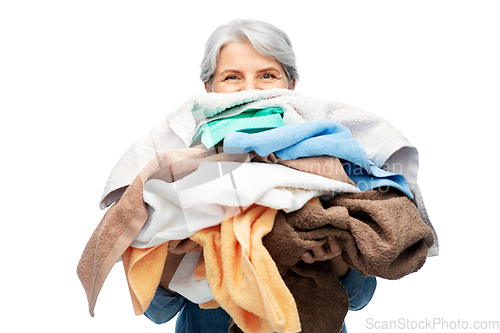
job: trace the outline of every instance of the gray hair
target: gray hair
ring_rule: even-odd
[[[205,46],[205,51],[203,60],[200,65],[201,69],[200,79],[210,86],[216,69],[222,47],[233,42],[242,42],[249,41],[258,52],[269,58],[276,59],[283,67],[287,78],[287,82],[289,86],[299,78],[295,61],[296,60],[291,43],[286,33],[271,24],[258,20],[234,20],[217,28],[209,38]]]

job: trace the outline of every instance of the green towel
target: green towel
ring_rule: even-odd
[[[208,150],[224,139],[227,133],[232,132],[236,132],[255,133],[279,127],[286,126],[282,118],[283,109],[278,107],[270,107],[263,109],[250,109],[244,112],[231,117],[215,120],[207,123],[201,126],[193,138],[192,143],[194,143],[201,138],[201,142]]]

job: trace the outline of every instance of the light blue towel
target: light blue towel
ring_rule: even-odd
[[[334,156],[346,161],[344,168],[349,176],[359,187],[363,191],[383,186],[390,186],[399,189],[409,197],[414,198],[403,175],[386,171],[378,167],[369,160],[363,146],[360,141],[353,138],[348,128],[335,122],[327,121],[311,121],[298,124],[293,124],[259,133],[252,134],[237,132],[228,133],[224,140],[224,151],[228,153],[241,153],[241,148],[248,152],[254,150],[259,156],[265,156],[272,153],[284,160],[293,160],[304,157],[327,155]]]

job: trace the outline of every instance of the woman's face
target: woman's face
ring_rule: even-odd
[[[286,88],[294,89],[294,82],[289,87],[283,67],[277,60],[267,58],[254,49],[250,42],[242,43],[235,42],[224,46],[221,50],[215,74],[214,75],[211,86],[205,85],[207,92],[228,93],[251,90],[260,90]]]

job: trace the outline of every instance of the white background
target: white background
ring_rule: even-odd
[[[76,266],[84,246],[103,215],[97,205],[110,170],[127,148],[189,97],[205,91],[198,78],[204,43],[215,28],[235,18],[256,18],[270,22],[287,32],[296,50],[300,77],[296,90],[305,95],[344,102],[381,115],[395,125],[420,149],[419,181],[430,217],[440,237],[441,255],[429,259],[420,271],[395,282],[379,279],[378,290],[368,307],[346,317],[349,332],[371,331],[368,323],[407,320],[415,323],[436,318],[452,323],[500,320],[498,301],[499,240],[498,157],[500,100],[500,9],[497,1],[200,1],[132,0],[40,1],[13,0],[0,2],[0,123],[2,211],[1,331],[104,332],[174,332],[171,324],[156,326],[143,317],[134,315],[121,264],[115,265],[98,299],[94,319],[89,316],[85,294],[76,274]]]

